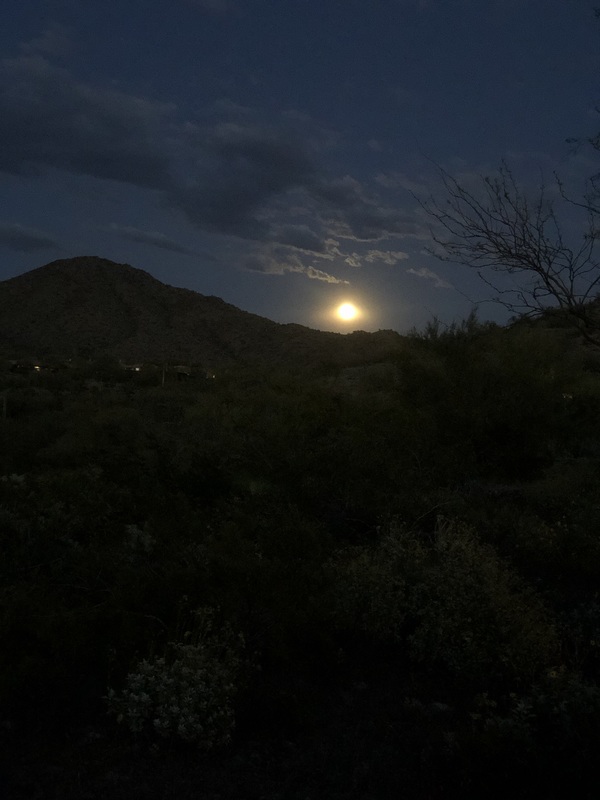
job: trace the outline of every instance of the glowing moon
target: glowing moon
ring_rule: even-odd
[[[336,311],[337,315],[341,320],[346,321],[350,321],[354,319],[358,316],[359,312],[358,308],[353,304],[349,302],[344,302],[338,307]]]

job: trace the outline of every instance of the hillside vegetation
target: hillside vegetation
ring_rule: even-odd
[[[323,364],[317,372],[231,364],[209,379],[199,375],[184,382],[161,370],[126,373],[105,357],[53,372],[11,372],[8,362],[0,376],[0,676],[2,752],[7,759],[5,796],[13,798],[300,798],[593,797],[600,743],[600,364],[597,354],[575,344],[566,331],[531,327],[494,328],[471,321],[460,328],[405,338],[389,357],[349,365]]]

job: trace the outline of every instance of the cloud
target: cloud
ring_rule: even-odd
[[[273,240],[280,244],[295,248],[304,251],[322,254],[326,252],[326,243],[323,238],[317,234],[306,225],[296,225],[290,224],[277,227],[272,233]]]
[[[392,266],[401,261],[410,257],[407,253],[400,251],[369,250],[365,253],[361,253],[355,252],[347,254],[343,253],[337,246],[329,247],[327,257],[337,256],[343,258],[345,263],[351,267],[356,268],[361,268],[366,263],[382,262]],[[332,244],[336,245],[339,243],[335,242]]]
[[[334,254],[327,242],[333,238],[372,242],[390,238],[423,237],[423,229],[416,219],[385,203],[375,193],[350,175],[331,176],[319,162],[323,148],[333,146],[328,130],[320,133],[314,120],[302,118],[288,110],[268,124],[261,123],[253,110],[245,107],[242,115],[227,102],[221,110],[213,105],[199,121],[179,120],[175,106],[77,81],[68,70],[54,66],[41,52],[59,51],[63,30],[57,28],[25,46],[22,56],[0,61],[0,173],[35,175],[54,169],[156,191],[162,204],[181,213],[197,229],[272,246],[276,244],[331,260]],[[176,242],[134,229],[122,229],[121,235],[174,252],[184,252]],[[294,221],[302,214],[308,223]],[[211,7],[226,7],[215,0]]]
[[[353,238],[362,241],[374,241],[396,236],[401,237],[420,236],[421,232],[419,226],[415,223],[414,218],[396,209],[369,203],[354,206],[346,211],[345,218]]]
[[[54,23],[39,36],[21,45],[22,52],[28,55],[43,55],[58,58],[68,55],[72,49],[72,44],[69,30],[65,26]]]
[[[372,263],[379,261],[392,266],[396,264],[399,261],[409,258],[408,254],[402,251],[393,251],[369,250],[364,259],[367,263]]]
[[[269,241],[273,236],[272,228],[260,214],[269,203],[290,190],[304,185],[315,169],[311,160],[300,142],[281,131],[252,123],[242,124],[229,122],[217,124],[202,137],[203,157],[198,177],[191,182],[175,187],[169,194],[170,202],[182,211],[193,223],[209,230],[241,236],[245,238]]]
[[[427,268],[424,267],[417,269],[410,268],[406,270],[407,273],[429,280],[433,281],[435,288],[449,289],[454,287],[449,283],[441,278],[438,274]]]
[[[390,237],[421,236],[422,229],[415,223],[415,219],[396,208],[387,206],[375,197],[369,196],[360,183],[349,175],[342,178],[322,179],[310,187],[311,194],[327,204],[329,209],[333,214],[331,233],[337,236],[362,241],[375,241]]]
[[[146,244],[171,252],[187,255],[198,255],[195,251],[180,245],[163,234],[158,232],[143,231],[134,227],[120,226],[113,222],[108,228],[123,238],[139,243]]]
[[[310,265],[303,270],[309,278],[327,282],[333,284],[340,284],[349,285],[350,282],[346,280],[342,280],[321,270],[315,268]]]
[[[25,56],[0,63],[0,133],[4,146],[0,154],[0,171],[16,174],[36,174],[52,168],[103,179],[111,179],[142,188],[158,189],[167,205],[182,212],[194,225],[209,231],[261,241],[274,241],[279,231],[282,243],[317,252],[325,250],[322,240],[307,227],[283,224],[273,227],[263,219],[263,210],[290,190],[303,186],[316,171],[306,145],[288,131],[248,120],[243,123],[217,121],[205,126],[174,122],[174,107],[123,93],[103,90],[75,81],[66,70],[55,67],[39,56]],[[226,103],[221,116],[231,116],[231,106]],[[251,117],[251,109],[244,109],[246,116]]]
[[[380,173],[375,177],[375,181],[380,185],[386,188],[394,190],[400,189],[404,189],[414,195],[425,194],[429,194],[431,190],[431,182],[423,177],[414,179],[403,173],[395,171],[396,172]]]
[[[253,115],[253,110],[249,107],[233,101],[226,96],[215,101],[212,111],[213,113],[222,117],[245,117],[247,118]]]
[[[344,208],[349,208],[359,203],[363,202],[361,184],[349,174],[339,178],[322,179],[316,182],[311,188],[311,193],[316,197],[324,201],[333,206]]]
[[[0,245],[22,252],[34,252],[39,250],[52,249],[60,249],[60,245],[52,238],[40,231],[14,223],[0,222]]]
[[[264,250],[247,256],[242,265],[244,269],[265,274],[276,275],[283,275],[287,273],[297,273],[304,274],[307,278],[333,284],[349,285],[349,281],[338,278],[311,265],[305,265],[298,256],[288,253],[279,248]]]
[[[2,61],[0,65],[0,139],[3,144],[0,154],[0,171],[16,174],[29,174],[51,167],[78,174],[120,181],[144,188],[165,188],[171,184],[169,160],[161,139],[160,129],[165,119],[173,110],[170,105],[154,102],[118,92],[94,88],[74,80],[68,71],[54,66],[40,55],[32,54]]]
[[[243,125],[229,122],[217,125],[208,141],[208,149],[223,160],[221,167],[227,166],[259,180],[262,189],[269,192],[280,191],[291,186],[304,184],[315,168],[300,141],[293,141],[290,136],[270,127],[258,125]]]
[[[367,145],[371,151],[376,152],[383,152],[384,148],[380,141],[376,139],[372,138],[367,143]]]

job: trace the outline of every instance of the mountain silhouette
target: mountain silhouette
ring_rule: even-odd
[[[319,331],[296,324],[281,324],[241,310],[219,298],[164,284],[143,270],[97,257],[86,256],[56,261],[0,283],[0,352],[4,358],[95,358],[108,355],[126,362],[148,362],[193,363],[214,366],[233,364],[268,363],[307,366],[329,363],[342,366],[384,360],[402,346],[402,337],[393,331],[337,333]]]

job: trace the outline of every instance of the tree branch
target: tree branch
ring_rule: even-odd
[[[562,183],[557,179],[560,198],[572,207],[585,211],[586,217],[580,246],[570,248],[553,203],[548,199],[546,187],[542,185],[534,202],[527,199],[507,165],[503,162],[496,177],[481,177],[481,193],[470,192],[445,170],[438,167],[446,193],[443,202],[431,197],[426,201],[417,200],[432,220],[436,229],[431,231],[435,247],[428,251],[442,261],[466,265],[475,270],[483,281],[494,293],[494,300],[516,315],[538,316],[552,308],[558,309],[571,319],[583,338],[600,347],[600,309],[589,309],[600,283],[600,265],[594,256],[595,245],[600,237],[599,210],[586,194],[581,202],[568,197]],[[490,273],[514,278],[514,287],[503,287]]]

